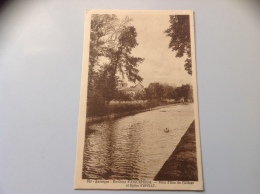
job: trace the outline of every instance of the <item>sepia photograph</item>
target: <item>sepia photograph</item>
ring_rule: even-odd
[[[148,11],[104,10],[90,10],[86,12],[83,56],[78,135],[75,177],[75,189],[116,189],[139,190],[203,190],[203,186],[199,126],[197,90],[193,11]]]

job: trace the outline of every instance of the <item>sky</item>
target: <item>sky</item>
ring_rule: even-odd
[[[128,15],[132,20],[133,18],[132,25],[136,27],[137,35],[137,42],[140,44],[132,50],[133,56],[138,57],[145,58],[144,62],[139,65],[140,75],[143,79],[142,85],[146,87],[153,82],[167,83],[171,85],[179,86],[183,84],[192,83],[192,76],[190,76],[184,68],[185,56],[181,58],[176,58],[174,52],[170,49],[168,47],[170,41],[170,37],[166,37],[166,34],[163,32],[170,26],[169,19],[169,15],[164,14],[163,15],[161,11],[159,14],[132,14]],[[120,15],[119,18],[124,18],[126,15]],[[128,83],[128,85],[133,85],[135,84]]]

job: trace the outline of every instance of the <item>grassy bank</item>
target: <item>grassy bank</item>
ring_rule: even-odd
[[[150,110],[156,107],[157,107],[174,104],[178,104],[180,102],[169,101],[171,102],[165,101],[144,101],[146,102],[140,101],[138,102],[132,101],[128,102],[118,103],[112,103],[100,110],[97,115],[89,117],[87,117],[87,122],[92,122],[106,120],[104,119],[116,118],[133,114]]]
[[[196,154],[196,149],[195,128],[195,121],[193,121],[186,132],[181,139],[175,150],[173,152],[169,158],[164,164],[154,179],[160,181],[160,180],[171,181],[169,180],[176,181],[197,181],[198,179],[197,161]]]

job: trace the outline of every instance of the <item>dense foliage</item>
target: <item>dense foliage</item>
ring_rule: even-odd
[[[186,71],[188,72],[188,74],[192,75],[191,51],[190,29],[190,22],[189,15],[170,15],[170,24],[169,28],[165,31],[166,35],[170,37],[171,39],[168,47],[172,49],[172,51],[176,52],[176,57],[183,57],[186,53],[186,58],[184,66]]]
[[[130,82],[142,81],[142,78],[139,74],[138,65],[143,62],[144,58],[136,57],[131,55],[132,49],[136,47],[138,44],[136,40],[137,35],[135,27],[131,25],[131,20],[127,17],[122,20],[118,19],[116,15],[110,14],[94,14],[91,19],[90,40],[89,68],[88,75],[87,116],[96,115],[100,109],[104,109],[107,104],[116,97],[117,91],[117,84],[120,76],[124,78],[126,77]]]
[[[188,101],[192,102],[193,100],[193,93],[192,86],[188,84],[180,86],[181,87],[174,87],[167,84],[161,84],[157,82],[155,83],[151,83],[146,89],[145,87],[146,99],[149,100],[161,100],[172,99],[176,101],[183,100],[183,102],[188,102]]]

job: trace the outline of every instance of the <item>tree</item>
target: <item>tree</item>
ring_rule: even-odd
[[[145,92],[144,91],[140,91],[136,93],[135,92],[134,98],[136,101],[141,100],[143,100],[144,102],[145,98]]]
[[[189,15],[170,15],[170,27],[165,31],[166,35],[170,37],[171,39],[169,44],[169,48],[176,52],[176,57],[182,58],[186,53],[187,57],[184,65],[186,72],[187,70],[188,74],[192,75],[191,51],[190,31],[190,27],[189,23],[190,19],[189,20]]]
[[[109,85],[108,90],[109,88],[109,94],[111,97],[106,99],[107,101],[107,105],[113,98],[115,93],[117,82],[117,73],[119,73],[124,79],[125,75],[128,79],[128,80],[135,83],[137,81],[142,81],[142,77],[139,75],[139,71],[137,68],[139,64],[143,62],[144,59],[137,57],[131,56],[132,49],[138,45],[136,38],[137,34],[135,28],[132,26],[126,26],[121,32],[121,33],[118,38],[118,47],[116,48],[108,48],[105,57],[107,57],[109,61],[106,65],[105,72],[104,70],[106,80],[102,80],[105,82]]]
[[[153,83],[150,83],[148,87],[146,88],[145,89],[146,94],[147,98],[147,99],[154,100],[162,100],[164,97],[165,93],[163,85],[157,82]]]
[[[188,84],[184,85],[181,85],[183,86],[177,87],[174,91],[174,97],[176,100],[180,100],[182,97],[184,100],[184,102],[193,101],[192,87]]]
[[[131,99],[131,98],[130,94],[129,94],[122,90],[119,90],[115,92],[114,100],[116,100],[120,103],[122,101],[130,101]]]
[[[103,104],[103,106],[108,105],[110,101],[114,99],[117,91],[118,73],[124,78],[126,76],[130,82],[142,81],[142,78],[139,74],[138,65],[143,62],[143,58],[136,57],[131,55],[132,51],[138,44],[136,39],[137,35],[135,27],[130,25],[131,19],[126,16],[124,20],[119,20],[116,15],[110,14],[94,14],[91,19],[90,40],[89,65],[88,78],[88,99],[87,103],[88,108],[88,112],[95,111],[88,107],[96,107],[92,105],[96,103]],[[98,96],[100,100],[93,99]]]
[[[165,84],[163,85],[164,89],[164,97],[168,99],[173,99],[174,95],[174,87],[167,84]]]
[[[111,69],[112,67],[106,64],[104,66],[103,65],[99,71],[98,81],[97,79],[96,84],[96,90],[100,93],[104,100],[106,105],[108,105],[110,101],[114,99],[114,95],[117,90],[116,87],[118,83],[118,76],[115,76],[111,74]]]
[[[92,89],[95,81],[98,75],[96,69],[98,69],[100,65],[100,57],[103,57],[107,55],[107,53],[106,55],[107,50],[115,49],[117,47],[118,41],[118,37],[119,35],[126,26],[130,24],[131,20],[127,17],[122,21],[121,21],[113,14],[93,14],[91,18],[90,39],[89,63],[88,80],[88,89]]]
[[[137,35],[135,27],[131,26],[129,26],[124,28],[119,36],[117,49],[108,49],[108,52],[106,56],[109,58],[110,62],[111,70],[112,75],[115,76],[115,75],[118,71],[124,79],[125,75],[128,79],[128,80],[135,83],[137,81],[141,81],[143,80],[139,74],[139,70],[137,69],[138,65],[144,61],[144,59],[143,58],[131,56],[132,49],[136,47],[138,44],[136,39]]]

